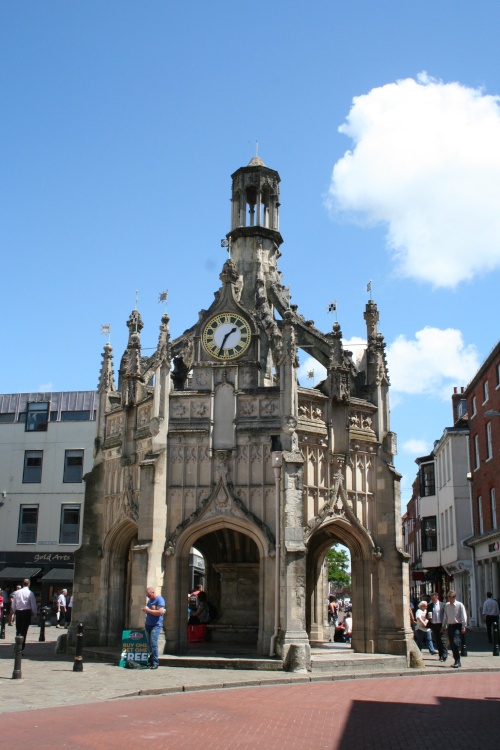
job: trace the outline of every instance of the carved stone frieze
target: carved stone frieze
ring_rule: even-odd
[[[190,516],[177,526],[174,532],[166,542],[165,549],[165,554],[170,555],[174,554],[177,541],[180,535],[189,525],[202,520],[224,516],[231,516],[249,521],[253,525],[257,526],[268,542],[268,556],[274,556],[276,552],[274,536],[268,526],[247,508],[243,499],[244,493],[240,490],[239,495],[233,491],[232,483],[226,482],[223,470],[211,490],[203,489],[198,496],[199,504],[195,511]]]

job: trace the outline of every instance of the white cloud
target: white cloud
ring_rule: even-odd
[[[415,340],[409,340],[403,334],[387,347],[387,354],[392,390],[400,393],[433,395],[445,399],[450,399],[454,386],[466,385],[479,368],[480,360],[476,348],[472,345],[465,345],[461,331],[454,329],[442,329],[427,327],[415,333]]]
[[[50,381],[49,383],[39,385],[38,388],[38,392],[41,393],[51,393],[53,389],[53,385]]]
[[[388,225],[387,242],[402,275],[432,283],[436,287],[450,287],[500,266],[500,98],[456,83],[443,83],[421,74],[417,80],[406,79],[371,90],[368,94],[354,98],[353,105],[345,123],[338,129],[354,141],[354,150],[348,152],[335,164],[327,201],[332,211],[354,212],[363,222]]]
[[[409,439],[404,442],[401,447],[402,451],[409,454],[413,456],[423,456],[428,454],[431,449],[427,441],[420,439]]]

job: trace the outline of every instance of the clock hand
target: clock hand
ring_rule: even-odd
[[[224,337],[219,351],[219,355],[222,356],[224,348],[225,348],[225,344],[227,340],[233,333],[237,331],[237,327],[233,327]]]

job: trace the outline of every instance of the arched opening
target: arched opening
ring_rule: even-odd
[[[177,541],[175,554],[166,558],[166,596],[169,615],[166,622],[166,652],[182,654],[193,652],[188,640],[187,612],[187,596],[190,584],[190,550],[194,547],[202,554],[205,565],[204,586],[209,604],[217,610],[207,628],[208,640],[196,646],[196,652],[205,652],[218,655],[259,655],[268,653],[274,622],[274,574],[275,560],[269,556],[269,540],[256,525],[237,517],[229,515],[210,517],[198,525],[191,525]]]
[[[372,555],[371,546],[368,539],[363,536],[359,529],[355,529],[350,522],[343,518],[337,518],[322,524],[311,536],[308,543],[307,574],[306,590],[307,594],[306,629],[312,643],[328,643],[330,636],[327,614],[328,586],[325,558],[332,545],[339,543],[348,548],[351,558],[351,596],[353,631],[351,646],[356,652],[373,653],[375,649],[376,635],[378,619],[378,581]]]
[[[130,603],[132,587],[132,564],[133,548],[137,543],[137,525],[128,519],[114,529],[110,531],[103,545],[103,553],[104,563],[101,584],[102,590],[105,595],[104,619],[108,645],[116,645],[121,643],[122,631],[130,626]]]
[[[208,629],[210,647],[218,651],[251,650],[256,649],[259,629],[260,569],[260,555],[255,541],[240,531],[230,528],[222,527],[196,538],[196,548],[200,550],[205,560],[205,590],[209,601],[215,611]]]

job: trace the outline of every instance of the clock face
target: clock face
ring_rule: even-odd
[[[224,360],[231,360],[236,358],[243,354],[249,347],[251,340],[251,335],[249,326],[246,320],[238,314],[227,312],[223,312],[213,317],[204,328],[202,336],[202,342],[205,349],[210,355],[217,359]]]

